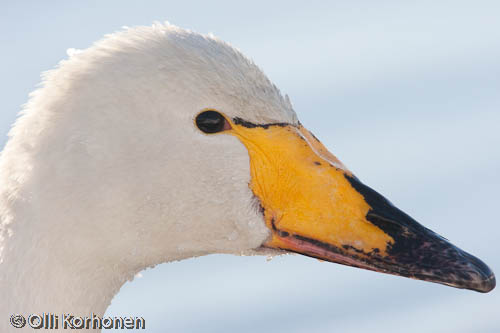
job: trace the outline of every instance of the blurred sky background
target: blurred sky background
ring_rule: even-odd
[[[118,30],[123,26],[149,25],[154,21],[165,21],[203,33],[211,32],[236,46],[257,63],[283,92],[289,95],[302,122],[363,181],[389,198],[394,204],[425,225],[486,262],[496,273],[500,275],[500,222],[498,217],[500,178],[500,1],[236,1],[33,1],[2,1],[0,5],[0,108],[0,145],[4,146],[7,132],[21,106],[40,80],[40,72],[53,68],[65,55],[68,48],[86,48],[105,34]],[[106,314],[144,316],[149,332],[385,332],[482,332],[500,332],[500,289],[484,294],[351,268],[299,256],[284,256],[268,261],[263,257],[239,257],[224,255],[211,256],[166,264],[142,272],[142,277],[126,284],[115,298]]]

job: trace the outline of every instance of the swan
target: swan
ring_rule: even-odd
[[[107,36],[86,50],[77,52],[43,75],[43,84],[34,92],[9,133],[9,139],[0,157],[0,332],[18,331],[6,320],[13,314],[65,313],[103,316],[114,295],[141,270],[162,263],[215,253],[243,255],[264,255],[280,253],[297,253],[331,262],[488,293],[495,287],[495,275],[484,263],[418,223],[363,183],[300,123],[288,97],[282,95],[255,64],[230,45],[211,35],[203,35],[168,24],[158,24],[147,27],[128,28]]]

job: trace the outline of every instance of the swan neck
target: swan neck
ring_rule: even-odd
[[[114,296],[125,282],[132,279],[136,271],[118,261],[111,264],[109,258],[88,248],[77,252],[73,248],[67,247],[72,241],[59,241],[55,239],[35,237],[40,232],[35,230],[18,233],[13,229],[11,237],[4,239],[0,272],[0,293],[2,297],[0,304],[0,317],[5,319],[14,314],[23,314],[26,318],[31,314],[37,314],[50,313],[58,315],[67,314],[78,316],[90,316],[94,315],[102,317]],[[7,320],[1,320],[0,325],[0,332],[8,332],[12,330]]]

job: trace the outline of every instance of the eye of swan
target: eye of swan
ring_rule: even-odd
[[[209,110],[200,113],[196,118],[196,125],[202,132],[206,133],[211,134],[223,131],[231,128],[229,124],[223,115],[216,111]]]

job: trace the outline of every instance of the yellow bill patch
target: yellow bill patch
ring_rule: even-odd
[[[248,150],[250,159],[251,179],[250,188],[259,199],[264,209],[266,223],[272,231],[272,237],[265,245],[300,252],[287,239],[288,234],[305,237],[340,248],[368,253],[374,251],[385,256],[388,243],[395,243],[392,238],[365,218],[370,207],[365,201],[362,195],[354,189],[343,174],[352,175],[338,159],[327,150],[311,133],[301,126],[283,125],[246,126],[230,122],[232,128],[226,132],[238,137]]]

